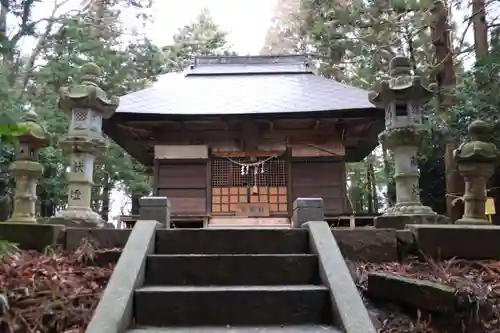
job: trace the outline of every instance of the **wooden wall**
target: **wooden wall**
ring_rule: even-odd
[[[335,157],[319,157],[315,158],[309,158],[293,159],[291,163],[291,179],[292,201],[299,197],[322,197],[324,202],[325,215],[334,215],[344,213],[348,211],[346,193],[346,183],[345,164],[343,160]]]
[[[165,196],[170,199],[173,215],[196,215],[194,216],[206,215],[207,209],[207,160],[158,160],[157,196]]]
[[[209,200],[210,195],[209,159],[185,160],[157,160],[156,195],[161,196],[167,196],[171,202],[173,215],[190,216],[201,216],[208,215],[210,211]],[[323,197],[326,215],[334,215],[349,212],[346,196],[346,184],[345,165],[342,159],[335,157],[316,157],[314,158],[291,158],[289,169],[289,186],[287,190],[291,191],[289,206],[291,207],[294,200],[299,197]]]

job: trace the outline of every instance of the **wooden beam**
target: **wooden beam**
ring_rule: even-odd
[[[241,139],[243,134],[241,130],[239,131],[232,130],[226,131],[208,131],[188,132],[164,130],[164,131],[155,132],[152,139],[148,139],[144,137],[144,139],[152,142],[158,144],[161,142],[166,142],[183,141],[192,139],[201,138],[208,140],[221,141],[227,141],[237,139]],[[310,129],[298,130],[278,130],[259,132],[257,138],[262,139],[284,139],[290,137],[312,137],[316,136],[333,137],[341,133],[335,133],[335,131],[333,128],[323,129],[316,131],[311,131]]]
[[[244,152],[238,151],[217,151],[219,152],[214,152],[213,151],[212,156],[221,157],[228,157],[232,158],[241,157],[249,157],[251,156],[259,158],[260,157],[267,157],[275,155],[280,155],[284,152],[282,151],[255,151],[251,153]]]
[[[141,128],[127,124],[123,124],[120,123],[116,124],[116,126],[124,130],[132,132],[147,133],[151,132],[147,129]]]
[[[250,154],[258,150],[258,144],[260,140],[259,134],[260,135],[258,127],[254,120],[248,118],[243,121],[242,132],[242,140],[244,151]]]
[[[238,130],[247,125],[243,125],[248,121],[261,130],[305,130],[318,129],[321,127],[334,128],[336,124],[341,123],[348,127],[379,120],[367,118],[343,119],[318,118],[316,119],[311,118],[295,120],[290,119],[280,120],[256,120],[249,117],[242,118],[238,121],[226,121],[222,119],[215,121],[131,121],[120,122],[118,125],[133,130],[142,132],[147,131],[153,131],[157,129],[162,132],[165,131],[214,131],[219,130],[223,131]]]

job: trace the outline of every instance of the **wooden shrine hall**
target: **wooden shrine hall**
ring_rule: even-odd
[[[113,117],[104,123],[104,132],[134,157],[152,170],[153,178],[154,196],[167,196],[171,202],[172,222],[178,227],[284,226],[290,223],[293,201],[299,197],[323,197],[326,217],[351,213],[346,193],[345,163],[360,161],[377,146],[377,136],[384,128],[383,111],[369,104],[367,91],[316,75],[314,64],[305,56],[239,56],[199,57],[183,72],[162,75],[151,87],[121,97],[120,105]]]

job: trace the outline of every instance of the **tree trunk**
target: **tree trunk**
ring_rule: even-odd
[[[139,215],[140,201],[141,195],[132,195],[131,198],[131,215]]]
[[[449,110],[455,103],[452,91],[456,85],[456,80],[451,43],[450,30],[450,26],[448,20],[448,10],[444,2],[437,0],[431,10],[431,22],[430,26],[432,41],[435,48],[436,76],[436,81],[438,86],[437,107],[437,112],[440,118],[442,125],[445,129],[450,129],[451,122]],[[463,179],[458,172],[456,163],[453,158],[453,150],[457,148],[458,144],[456,139],[451,133],[447,133],[445,148],[446,201],[447,207],[447,215],[454,221],[461,217],[462,213],[460,207],[451,205],[453,200],[456,196],[462,196],[464,192],[464,183]]]
[[[47,24],[45,28],[43,33],[39,35],[35,46],[30,55],[27,59],[20,74],[16,80],[16,89],[20,97],[24,94],[24,91],[27,85],[34,68],[35,62],[37,58],[42,51],[45,45],[47,38],[52,31],[55,22],[56,14],[57,10],[62,6],[66,4],[70,0],[64,0],[60,2],[56,1],[55,0],[52,10],[51,14],[47,20]]]
[[[371,197],[369,209],[369,212],[373,214],[374,213],[378,213],[379,204],[378,200],[378,196],[376,184],[374,167],[373,158],[374,158],[373,154],[370,154],[370,159],[368,164],[367,173],[369,188],[371,191]]]
[[[106,4],[106,0],[92,0],[92,6],[91,10],[93,11],[94,15],[93,21],[94,25],[94,36],[98,42],[99,41],[104,37],[104,35],[105,28],[106,23],[104,19],[104,15],[107,3]]]
[[[8,188],[9,180],[8,176],[4,174],[0,174],[0,222],[6,221],[11,217],[13,208],[13,203],[12,198],[8,192]]]
[[[364,200],[363,195],[364,185],[361,178],[362,176],[362,172],[360,172],[360,167],[356,166],[352,173],[351,178],[350,195],[350,199],[353,205],[354,210],[357,214],[364,211]]]
[[[102,206],[101,213],[101,217],[104,221],[108,221],[109,217],[110,207],[110,196],[112,188],[111,184],[109,180],[109,177],[106,173],[103,180]]]
[[[99,212],[101,208],[102,199],[101,192],[101,187],[99,186],[94,185],[91,190],[91,206],[90,208],[95,212]]]
[[[391,170],[391,167],[388,158],[387,148],[383,145],[382,147],[383,165],[384,173],[386,181],[387,179],[386,201],[388,207],[392,207],[394,205],[394,201],[393,199],[394,197],[392,192],[393,183],[390,170]]]
[[[371,162],[368,160],[365,166],[366,166],[366,173],[368,189],[367,194],[367,209],[368,213],[373,214],[374,210],[374,202],[373,189],[372,187],[373,181],[371,177],[370,168]],[[371,156],[367,157],[370,158]]]
[[[55,215],[55,205],[51,199],[46,195],[44,195],[40,197],[40,216],[46,218],[51,217]]]
[[[0,53],[5,53],[5,49],[7,46],[8,41],[7,32],[7,16],[9,12],[10,6],[10,0],[0,0],[0,7],[1,5],[0,14],[0,49],[1,49]],[[4,64],[4,66],[7,65],[7,60],[5,54],[4,54],[2,60]]]
[[[472,18],[474,34],[474,47],[475,51],[476,61],[488,55],[488,29],[486,20],[485,7],[485,0],[472,0]]]
[[[40,203],[40,216],[46,218],[54,216],[56,211],[55,198],[51,197],[49,193],[43,189],[44,188],[39,187],[40,191],[40,194],[38,199]],[[50,179],[56,176],[56,171],[53,167],[49,166],[50,167],[46,167],[43,176],[46,179]]]

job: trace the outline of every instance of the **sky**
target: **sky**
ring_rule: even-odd
[[[204,9],[208,9],[216,23],[228,34],[227,38],[234,51],[243,55],[259,53],[263,45],[266,33],[271,21],[278,0],[187,0],[177,1],[155,0],[152,8],[148,9],[146,13],[151,15],[152,21],[144,27],[140,26],[135,16],[138,11],[123,9],[122,19],[126,27],[132,30],[136,28],[152,40],[155,44],[162,46],[170,44],[173,36],[177,30],[195,20],[196,16]],[[62,13],[80,6],[85,0],[44,0],[34,11],[35,18],[49,17],[53,7],[53,1],[60,2],[64,1],[65,5],[57,12]],[[25,49],[31,49],[34,45],[34,41],[26,41]]]
[[[147,28],[147,35],[160,45],[170,44],[172,42],[171,37],[179,28],[194,20],[198,14],[205,8],[207,8],[216,22],[224,31],[228,33],[228,42],[238,54],[244,55],[249,54],[258,54],[262,48],[267,30],[270,24],[274,9],[276,5],[277,0],[254,0],[250,1],[242,0],[205,0],[159,1],[157,0],[152,9],[154,22],[151,28]]]

